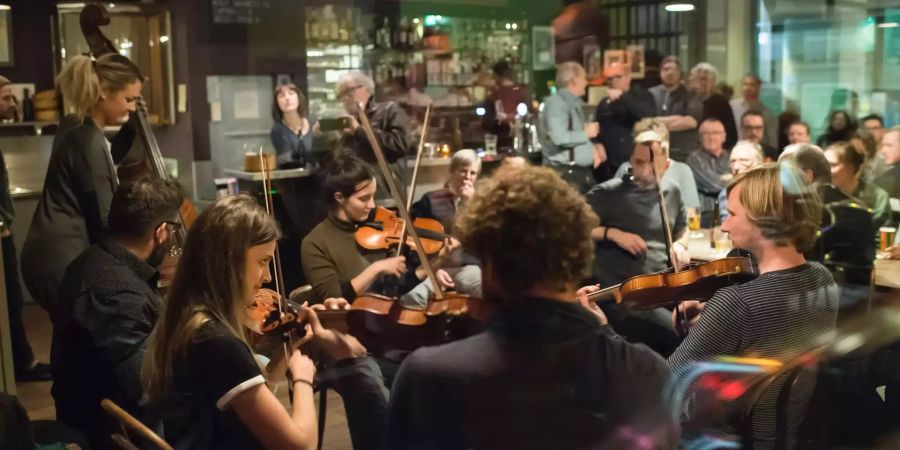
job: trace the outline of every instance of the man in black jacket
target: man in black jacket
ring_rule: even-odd
[[[678,431],[663,400],[663,388],[669,376],[663,359],[642,345],[628,343],[607,326],[605,316],[582,295],[576,300],[576,288],[590,270],[594,247],[589,237],[599,221],[581,196],[548,167],[501,169],[478,190],[458,219],[456,230],[465,248],[483,261],[483,297],[495,311],[484,333],[446,345],[418,349],[403,362],[391,392],[389,433],[390,449],[480,449],[553,448],[565,449],[674,448]],[[521,218],[528,217],[528,226],[523,228]]]
[[[340,147],[371,164],[377,163],[374,152],[358,119],[361,105],[365,105],[365,111],[372,126],[375,137],[393,172],[394,178],[401,190],[405,190],[405,169],[403,158],[408,155],[411,147],[411,130],[409,118],[401,106],[394,102],[375,102],[373,97],[375,89],[374,82],[361,71],[352,71],[342,76],[336,85],[337,95],[341,100],[348,115],[349,126],[344,132]],[[379,193],[388,193],[386,183],[378,182]],[[380,196],[382,199],[390,195]]]
[[[22,315],[24,300],[20,281],[19,268],[13,235],[10,228],[15,215],[9,184],[9,176],[3,155],[0,150],[0,237],[2,237],[2,252],[8,311],[15,376],[17,381],[47,381],[51,380],[49,365],[36,361],[25,331]],[[17,109],[17,103],[10,86],[11,82],[7,78],[0,76],[0,120],[13,118]]]
[[[52,390],[58,419],[85,432],[91,441],[92,448],[114,448],[108,438],[110,431],[103,419],[105,415],[100,409],[100,400],[109,398],[133,414],[141,417],[138,405],[141,397],[140,370],[148,337],[159,316],[162,300],[157,290],[158,273],[157,268],[174,243],[174,233],[180,225],[178,218],[183,196],[173,182],[155,179],[139,181],[119,187],[113,196],[108,221],[109,233],[97,243],[88,248],[68,266],[59,291],[59,305],[52,343],[51,360],[54,382]]]
[[[632,137],[632,129],[635,123],[646,117],[652,117],[656,115],[655,101],[652,94],[638,85],[632,86],[630,73],[627,67],[614,62],[610,67],[606,68],[604,73],[608,87],[608,97],[599,103],[596,110],[596,119],[600,124],[599,143],[603,145],[606,153],[606,159],[595,171],[595,177],[600,183],[613,178],[620,165],[629,159],[633,148]]]

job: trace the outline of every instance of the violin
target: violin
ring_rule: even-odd
[[[304,324],[300,320],[299,306],[287,300],[283,300],[278,293],[269,289],[263,288],[258,291],[254,298],[254,302],[246,311],[248,320],[245,327],[259,335],[279,335],[299,331],[302,338],[305,334]]]
[[[596,303],[606,300],[612,300],[626,308],[634,310],[645,310],[675,304],[687,300],[707,300],[718,290],[729,285],[750,281],[758,275],[749,257],[729,256],[724,258],[696,265],[686,270],[674,272],[664,272],[635,276],[620,284],[608,287],[588,294],[588,300]]]
[[[326,315],[343,315],[347,329],[355,337],[370,351],[376,354],[390,357],[392,353],[411,351],[423,346],[436,345],[469,336],[480,331],[490,311],[489,304],[480,299],[457,293],[445,293],[437,281],[431,264],[427,256],[425,238],[433,237],[443,245],[444,238],[442,226],[438,235],[430,234],[439,232],[424,227],[420,230],[421,219],[412,222],[408,209],[413,196],[414,180],[405,203],[401,197],[392,176],[363,106],[360,110],[360,123],[372,148],[382,172],[386,174],[386,181],[399,213],[400,219],[385,209],[380,215],[376,210],[376,222],[380,217],[384,236],[390,235],[401,248],[407,241],[404,237],[408,231],[412,246],[419,256],[426,274],[434,289],[433,296],[424,308],[407,307],[392,298],[377,294],[368,293],[357,297],[348,310],[336,312],[322,311]],[[415,181],[425,137],[423,132],[419,145],[419,151],[413,177]],[[382,237],[378,248],[382,248],[386,239]],[[392,229],[399,229],[399,233],[387,233]],[[359,243],[361,235],[357,232],[356,236]],[[426,112],[426,126],[430,108]]]
[[[404,221],[388,209],[381,207],[376,207],[372,221],[368,221],[361,225],[355,233],[355,240],[359,246],[368,250],[386,250],[399,244],[404,234],[406,238],[405,245],[415,245],[412,237],[405,233]],[[445,234],[443,226],[439,221],[428,218],[417,218],[412,222],[420,237],[424,252],[430,256],[437,253],[443,248],[445,240],[450,237]]]
[[[750,259],[743,256],[732,256],[692,266],[684,270],[679,270],[674,253],[672,231],[661,185],[662,174],[657,171],[656,167],[653,142],[659,143],[661,139],[654,131],[644,131],[635,138],[635,142],[649,143],[650,164],[656,183],[656,190],[664,231],[667,252],[672,270],[635,276],[618,285],[613,286],[588,294],[589,301],[595,302],[610,297],[626,308],[637,310],[651,309],[662,306],[675,305],[686,300],[707,300],[720,288],[753,279],[758,275]]]

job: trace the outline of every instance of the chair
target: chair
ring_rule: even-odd
[[[138,448],[131,440],[128,434],[128,430],[130,430],[138,435],[144,440],[150,443],[155,448],[161,450],[174,450],[172,446],[165,442],[162,438],[133,416],[108,399],[102,399],[101,404],[102,408],[114,419],[119,423],[121,433],[114,433],[110,435],[111,440],[124,450],[138,450]]]

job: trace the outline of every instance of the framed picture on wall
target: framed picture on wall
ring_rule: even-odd
[[[604,51],[603,56],[603,66],[604,70],[608,68],[615,63],[626,64],[626,52],[623,50],[615,49],[612,49]]]
[[[532,26],[533,69],[538,70],[553,69],[555,66],[555,44],[552,27],[546,26]]]
[[[628,45],[626,49],[626,64],[630,67],[631,77],[634,79],[643,79],[645,74],[645,67],[644,46],[640,44]]]
[[[4,5],[0,5],[0,67],[10,67],[14,65],[13,52],[11,16],[11,7]]]
[[[589,81],[597,79],[602,77],[602,71],[603,67],[602,62],[602,52],[595,36],[590,36],[592,37],[585,38],[582,45],[583,55],[583,66],[586,72],[586,76]]]

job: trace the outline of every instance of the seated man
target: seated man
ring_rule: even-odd
[[[743,140],[737,142],[730,153],[729,160],[729,164],[732,177],[763,164],[764,156],[761,146],[752,142]],[[727,200],[726,189],[723,188],[719,193],[718,200],[720,224],[727,218]]]
[[[725,129],[722,123],[715,118],[708,118],[701,123],[699,132],[700,136],[701,147],[690,154],[687,159],[687,163],[691,168],[698,186],[698,192],[701,196],[702,205],[701,209],[702,215],[702,224],[708,228],[712,222],[713,215],[717,213],[715,206],[719,193],[726,187],[730,172],[729,168],[730,152],[723,147],[725,140]]]
[[[155,179],[139,181],[119,187],[113,196],[108,221],[108,235],[98,243],[88,248],[69,265],[60,288],[60,321],[54,329],[51,354],[51,365],[54,382],[52,389],[58,419],[86,433],[95,449],[115,448],[109,438],[110,430],[99,404],[102,399],[109,398],[132,414],[141,417],[139,403],[143,392],[140,382],[140,372],[147,339],[159,316],[163,300],[157,290],[158,266],[173,247],[175,231],[180,225],[178,212],[184,197],[172,182]]]
[[[687,249],[686,217],[678,186],[666,181],[664,174],[669,166],[666,141],[659,133],[665,128],[656,119],[644,119],[635,126],[636,139],[631,157],[632,175],[610,180],[594,187],[587,195],[587,200],[600,219],[601,225],[592,232],[592,238],[597,242],[593,275],[602,287],[621,283],[634,276],[667,270],[672,264],[667,246],[666,231],[661,218],[656,176],[662,178],[661,186],[666,200],[666,207],[673,244],[672,251],[676,264],[685,265],[690,259]],[[677,340],[669,325],[668,311],[663,308],[647,311],[629,311],[611,303],[604,306],[613,326],[627,338],[646,343],[662,354],[669,354],[675,347]]]
[[[819,346],[819,337],[834,330],[837,315],[838,289],[829,271],[818,263],[807,262],[803,254],[814,242],[820,221],[821,209],[816,193],[799,180],[799,172],[789,166],[780,164],[757,168],[737,176],[728,187],[729,218],[721,225],[736,247],[748,250],[758,262],[760,275],[752,281],[720,289],[705,305],[695,301],[683,302],[679,308],[689,321],[676,327],[693,323],[685,340],[668,359],[673,371],[684,370],[697,362],[709,361],[721,355],[750,356],[788,361]],[[787,377],[786,372],[763,391],[753,410],[751,435],[753,448],[772,448],[776,437],[775,427],[777,400]],[[816,382],[801,377],[790,389],[788,443],[798,430]],[[724,433],[739,433],[738,424],[723,420],[719,422]],[[673,320],[682,315],[673,313]]]
[[[702,205],[694,175],[689,165],[683,162],[669,158],[669,166],[663,175],[663,182],[670,183],[676,185],[679,189],[683,203],[685,208],[701,208]],[[661,145],[668,146],[670,145],[669,139],[670,135],[668,130],[665,126],[661,126],[662,122],[657,117],[654,121],[653,131],[657,132],[664,141]],[[615,174],[614,178],[619,179],[631,174],[632,167],[629,161],[625,161],[619,167]],[[639,125],[647,123],[642,121],[635,124],[635,131]]]
[[[592,254],[590,236],[598,221],[583,198],[548,168],[528,167],[503,169],[476,192],[456,225],[463,247],[483,262],[485,303],[496,311],[486,331],[458,342],[416,350],[404,361],[392,389],[389,422],[389,448],[394,450],[417,449],[520,449],[631,448],[654,449],[673,448],[677,442],[676,429],[662,395],[668,375],[660,357],[642,345],[631,344],[615,335],[600,314],[594,315],[574,300],[577,286],[590,269]],[[529,218],[528,226],[522,226],[522,217]]]

